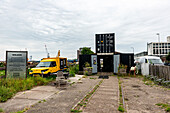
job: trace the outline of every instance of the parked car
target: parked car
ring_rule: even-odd
[[[164,63],[165,66],[170,66],[170,63]]]

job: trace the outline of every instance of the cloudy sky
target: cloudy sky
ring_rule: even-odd
[[[28,50],[29,55],[28,56],[32,55],[33,59],[39,60],[44,57],[46,57],[45,45],[46,43],[50,56],[56,56],[58,50],[61,50],[61,56],[72,58],[76,58],[76,50],[80,47],[89,46],[94,52],[94,37],[96,33],[116,33],[116,51],[125,52],[133,52],[131,47],[135,47],[135,53],[143,51],[147,49],[147,42],[154,42],[158,41],[156,33],[160,33],[161,41],[166,41],[166,37],[170,35],[170,0],[0,0],[0,60],[5,60],[5,54],[6,50]]]

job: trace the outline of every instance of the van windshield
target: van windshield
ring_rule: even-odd
[[[160,59],[148,59],[149,63],[152,64],[162,64],[162,60]]]
[[[51,62],[41,62],[35,67],[50,67]]]

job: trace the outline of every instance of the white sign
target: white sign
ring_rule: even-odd
[[[6,51],[6,78],[26,78],[27,76],[27,51]]]

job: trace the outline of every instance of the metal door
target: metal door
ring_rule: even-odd
[[[91,65],[93,69],[92,68],[92,73],[97,73],[97,55],[91,55]]]
[[[120,62],[120,55],[115,55],[113,56],[114,66],[114,73],[118,73],[118,69]]]

